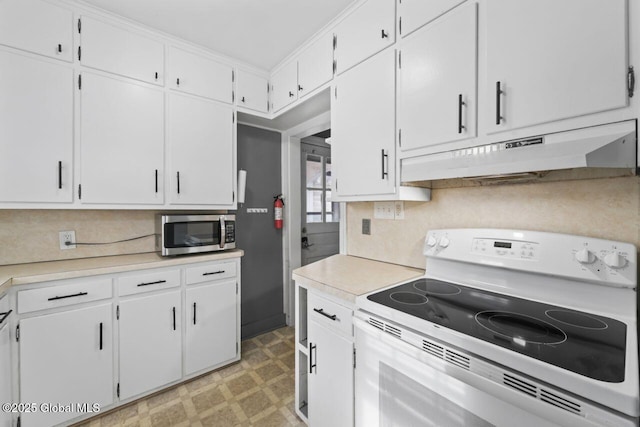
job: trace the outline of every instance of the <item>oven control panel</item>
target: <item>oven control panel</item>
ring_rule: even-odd
[[[427,258],[457,261],[474,264],[480,264],[542,274],[601,283],[610,286],[629,288],[637,288],[638,259],[636,247],[632,244],[588,237],[544,232],[496,229],[444,229],[429,231],[425,239],[424,254]]]
[[[472,252],[484,255],[498,256],[498,257],[519,259],[536,260],[538,257],[538,248],[539,244],[534,242],[530,242],[503,240],[497,240],[485,238],[474,238],[472,242]]]

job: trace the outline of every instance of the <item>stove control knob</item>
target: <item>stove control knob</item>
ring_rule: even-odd
[[[604,263],[608,266],[612,268],[621,268],[625,266],[626,265],[626,261],[625,257],[618,252],[616,251],[615,251],[608,254],[604,257]]]
[[[445,236],[444,236],[440,239],[439,244],[439,246],[443,248],[444,248],[448,247],[450,242],[448,238]]]
[[[575,258],[579,263],[584,264],[590,264],[594,262],[596,257],[593,253],[586,248],[584,248],[576,252],[575,257]]]
[[[434,247],[436,245],[437,241],[435,237],[431,235],[431,236],[428,237],[427,242],[427,246],[432,247]]]

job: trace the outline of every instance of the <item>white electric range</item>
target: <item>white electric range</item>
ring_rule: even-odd
[[[460,427],[479,426],[638,426],[640,407],[637,326],[637,250],[630,244],[584,237],[528,231],[485,229],[432,230],[425,238],[426,273],[424,277],[358,297],[356,304],[356,426],[402,426],[407,425]]]

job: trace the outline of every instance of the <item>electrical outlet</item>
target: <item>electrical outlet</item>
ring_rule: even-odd
[[[402,201],[395,201],[395,208],[394,217],[396,220],[400,220],[404,219],[404,202]]]
[[[72,231],[63,231],[59,232],[59,241],[61,250],[74,249],[76,248],[76,240],[75,231],[71,230]]]
[[[366,235],[370,235],[371,233],[371,220],[369,219],[362,219],[362,234]]]

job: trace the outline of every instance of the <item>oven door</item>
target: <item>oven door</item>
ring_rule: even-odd
[[[356,426],[399,426],[464,427],[515,426],[522,427],[597,426],[584,418],[567,412],[502,386],[461,368],[448,364],[401,340],[372,326],[360,319],[354,318],[355,326],[357,361],[355,372],[355,414]]]

